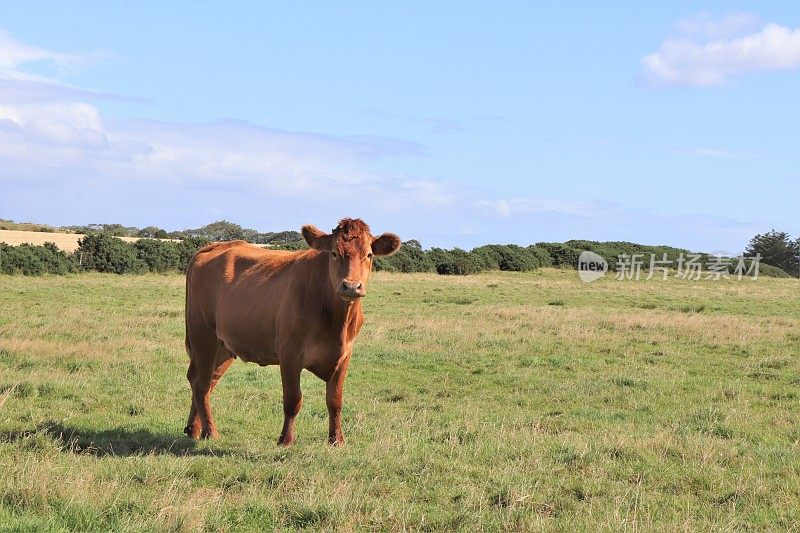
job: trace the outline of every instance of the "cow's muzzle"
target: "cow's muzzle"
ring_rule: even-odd
[[[337,294],[344,300],[350,302],[362,297],[367,293],[362,282],[358,281],[353,281],[343,280],[340,284],[337,290]]]

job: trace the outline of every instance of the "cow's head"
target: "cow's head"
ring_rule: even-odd
[[[343,219],[331,234],[327,234],[312,225],[307,225],[302,228],[303,237],[311,248],[328,252],[330,265],[329,271],[332,285],[337,295],[347,302],[351,302],[365,295],[374,256],[390,255],[400,247],[400,237],[391,233],[385,233],[378,237],[373,237],[367,224],[359,219]]]

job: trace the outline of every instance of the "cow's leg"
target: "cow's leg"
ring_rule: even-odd
[[[350,359],[350,354],[347,354],[340,362],[333,374],[327,382],[326,387],[326,400],[329,416],[329,443],[333,445],[340,445],[344,444],[344,438],[341,426],[341,415],[343,392],[343,387]]]
[[[218,434],[212,413],[210,398],[211,393],[221,377],[233,361],[231,354],[220,341],[215,341],[213,357],[204,360],[212,364],[195,364],[194,374],[190,377],[191,381],[193,397],[193,410],[189,413],[195,415],[190,421],[191,436],[195,438],[217,438]],[[201,430],[198,436],[195,430],[198,418]]]
[[[200,438],[202,428],[200,418],[198,415],[194,398],[194,394],[192,391],[192,396],[190,410],[186,426],[183,431],[190,437],[196,439]],[[191,386],[193,387],[194,379],[196,372],[196,367],[193,359],[190,363],[187,374],[187,378]]]
[[[226,350],[222,358],[218,359],[216,368],[214,373],[212,377],[210,392],[213,392],[218,382],[234,361],[233,356]]]
[[[300,386],[300,376],[302,368],[298,365],[284,364],[280,368],[283,392],[283,399],[284,421],[282,431],[277,443],[282,446],[289,446],[295,441],[295,419],[301,408],[302,404],[302,394]]]
[[[209,395],[212,393],[216,385],[233,362],[235,358],[225,349],[218,351],[219,358],[217,361],[216,367],[211,380],[209,391]],[[195,439],[200,438],[202,431],[202,424],[193,395],[188,421],[184,431],[187,435]],[[192,383],[196,370],[191,362],[187,376],[188,380]]]
[[[198,372],[192,384],[193,402],[196,412],[196,418],[200,421],[201,429],[200,435],[194,438],[216,438],[218,435],[211,413],[210,394],[212,372]]]

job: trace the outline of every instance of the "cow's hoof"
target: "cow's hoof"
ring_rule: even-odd
[[[277,442],[277,445],[283,447],[288,447],[292,445],[294,443],[295,439],[293,435],[287,437],[283,436],[280,437]]]
[[[186,426],[183,431],[189,438],[195,439],[199,439],[200,435],[199,431],[195,432],[191,426]]]
[[[219,433],[215,430],[216,431],[208,432],[202,432],[200,438],[204,440],[213,439],[215,439],[219,437]]]
[[[345,442],[344,438],[342,437],[338,437],[340,438],[329,438],[329,445],[338,447],[339,446],[344,446]]]

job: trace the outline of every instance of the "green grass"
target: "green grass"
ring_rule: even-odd
[[[298,530],[660,530],[797,530],[800,526],[800,290],[797,280],[760,278],[756,281],[579,281],[574,271],[543,270],[525,274],[491,273],[458,278],[377,273],[365,303],[367,321],[356,347],[345,391],[344,426],[347,443],[343,448],[328,447],[324,384],[308,373],[303,379],[305,402],[298,420],[296,445],[286,450],[275,446],[282,418],[278,369],[235,362],[212,397],[221,439],[197,443],[182,436],[189,403],[183,335],[183,278],[178,276],[123,276],[92,274],[38,278],[0,277],[0,529],[29,531]]]

